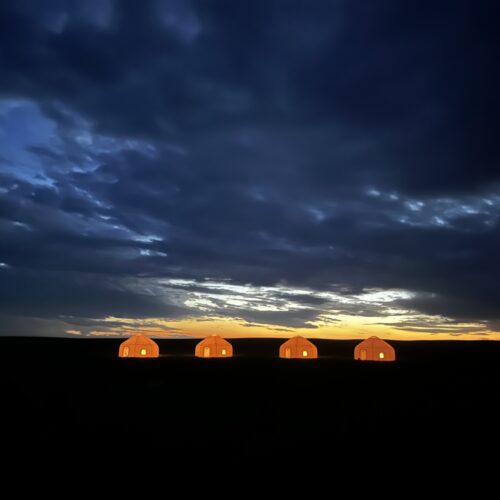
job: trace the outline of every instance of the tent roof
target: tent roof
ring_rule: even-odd
[[[289,339],[282,344],[283,345],[296,345],[294,346],[301,345],[306,345],[315,347],[313,343],[307,339],[301,336],[297,335]]]
[[[387,346],[387,347],[392,348],[390,344],[376,336],[372,336],[368,338],[359,343],[358,346],[365,345],[373,345],[375,344]]]
[[[227,340],[220,336],[215,334],[213,334],[200,341],[198,345],[211,344],[221,344],[229,346],[231,345]]]
[[[145,335],[141,334],[137,334],[129,338],[122,343],[122,345],[133,345],[137,344],[144,345],[158,345],[153,340]]]

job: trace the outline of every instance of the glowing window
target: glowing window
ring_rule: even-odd
[[[307,350],[303,350],[302,352],[302,356],[304,357],[308,357],[308,352]]]
[[[123,357],[128,357],[129,355],[129,348],[127,345],[125,348],[124,346],[123,353]]]
[[[223,355],[221,356],[225,356],[227,355],[227,351],[226,349],[222,349],[221,354]]]
[[[385,354],[382,352],[379,353],[379,358],[382,359],[384,359],[385,358]]]
[[[148,351],[144,348],[143,347],[140,351],[140,355],[142,356],[146,356],[147,352]]]
[[[206,357],[210,357],[210,348],[208,347],[204,347],[203,352],[203,356]]]

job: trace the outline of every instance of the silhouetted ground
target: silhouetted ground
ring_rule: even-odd
[[[236,356],[231,359],[197,359],[192,356],[196,340],[159,340],[161,357],[153,360],[118,359],[119,340],[0,338],[3,418],[6,431],[2,446],[12,462],[45,467],[49,458],[52,467],[86,466],[90,468],[118,466],[125,470],[131,466],[169,470],[181,467],[194,471],[205,468],[282,468],[290,465],[294,470],[328,468],[334,473],[341,466],[365,467],[434,468],[454,464],[469,471],[472,466],[483,467],[489,450],[497,456],[500,391],[500,342],[393,342],[399,359],[393,363],[356,362],[351,358],[356,341],[315,340],[321,358],[314,360],[283,360],[276,358],[281,339],[232,339]]]

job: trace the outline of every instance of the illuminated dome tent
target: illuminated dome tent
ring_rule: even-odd
[[[211,335],[200,342],[196,345],[195,352],[196,357],[208,358],[233,357],[233,347],[228,341],[217,335]]]
[[[305,359],[312,358],[317,358],[318,354],[316,346],[306,339],[300,336],[296,336],[283,343],[280,347],[279,354],[280,358],[288,358],[286,359],[295,358]]]
[[[155,358],[159,356],[159,348],[158,344],[148,337],[142,334],[138,334],[131,337],[122,343],[119,348],[119,357],[151,358]]]
[[[373,336],[358,344],[355,348],[354,353],[354,359],[358,360],[379,361],[394,361],[396,358],[394,348],[383,340],[375,336]]]

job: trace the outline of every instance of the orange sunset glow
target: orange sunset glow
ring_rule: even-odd
[[[272,325],[249,325],[237,319],[228,318],[224,319],[205,318],[174,321],[166,321],[154,318],[149,318],[141,320],[122,318],[106,318],[105,321],[121,324],[120,325],[94,331],[89,334],[96,337],[118,337],[139,334],[148,335],[152,337],[163,338],[187,337],[202,338],[214,335],[220,335],[226,338],[266,338],[270,337],[287,338],[299,335],[308,338],[337,339],[362,339],[375,335],[381,338],[397,340],[457,340],[457,334],[444,331],[430,335],[426,332],[408,332],[385,326],[373,324],[378,318],[365,318],[361,320],[357,318],[334,325],[320,325],[315,328],[297,328],[293,329],[277,328]],[[500,332],[486,331],[479,336],[474,330],[471,334],[460,333],[458,337],[462,340],[477,340],[481,338],[491,340],[500,340]],[[465,330],[468,328],[476,328],[481,325],[462,324],[457,326]],[[141,327],[141,323],[149,326]]]

